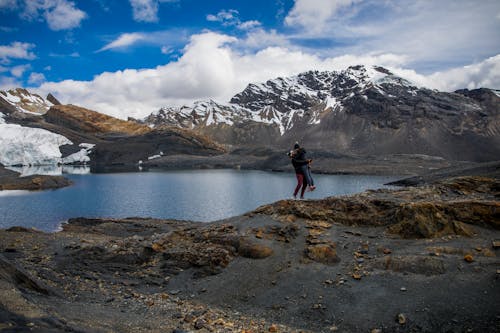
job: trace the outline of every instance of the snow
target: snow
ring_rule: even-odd
[[[90,161],[90,157],[88,156],[93,148],[94,148],[95,144],[85,143],[80,143],[78,147],[83,148],[79,151],[63,158],[62,157],[61,163],[64,164],[85,164]]]
[[[81,150],[77,152],[63,158],[62,157],[61,163],[64,164],[74,164],[72,163],[84,164],[91,161],[88,155],[88,150],[86,149],[81,149]]]
[[[334,97],[332,96],[330,96],[325,99],[326,105],[325,109],[332,108],[330,109],[335,110],[336,106],[337,106],[341,103]]]
[[[17,89],[13,90],[5,91],[0,91],[0,97],[1,97],[10,104],[15,107],[18,111],[34,115],[39,115],[45,113],[54,104],[49,101],[37,95],[31,93],[23,89]],[[28,109],[39,110],[41,112],[33,112]]]
[[[309,108],[324,103],[325,109],[317,110],[307,119],[308,123],[314,125],[320,123],[320,118],[324,110],[330,109],[335,113],[343,110],[342,102],[359,94],[364,100],[369,99],[365,93],[368,89],[374,89],[387,97],[388,84],[394,85],[405,86],[412,95],[417,92],[416,85],[407,80],[395,75],[385,68],[374,66],[352,66],[342,71],[311,71],[284,78],[280,77],[264,82],[248,84],[244,91],[236,95],[232,99],[233,103],[220,103],[212,100],[198,101],[180,108],[164,108],[151,114],[156,117],[154,121],[162,121],[182,127],[193,128],[200,126],[210,126],[224,123],[230,125],[248,120],[278,126],[281,136],[294,126],[294,122],[309,115]]]
[[[85,143],[81,143],[80,142],[79,147],[89,149],[89,150],[95,147],[95,144]]]
[[[3,93],[5,93],[5,99],[10,103],[14,105],[20,102],[21,102],[21,98],[17,96],[13,95],[8,91],[7,91]]]
[[[162,156],[158,154],[156,155],[155,155],[148,157],[148,161],[149,160],[157,159],[161,157]]]
[[[492,92],[498,96],[499,98],[500,96],[500,90],[492,90]]]
[[[51,165],[61,163],[61,153],[58,146],[69,144],[73,143],[62,135],[56,134],[43,129],[25,127],[15,124],[10,124],[2,123],[0,126],[0,163],[6,166],[21,165]]]
[[[5,122],[4,117],[6,116],[4,114],[0,112],[0,124],[4,124]]]
[[[24,177],[34,175],[53,175],[55,176],[65,174],[90,174],[90,167],[86,166],[78,166],[56,165],[39,165],[37,166],[7,167],[5,168],[19,173],[21,177]]]

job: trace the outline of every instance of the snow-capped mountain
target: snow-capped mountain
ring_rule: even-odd
[[[164,124],[194,129],[222,143],[230,145],[261,145],[285,147],[298,140],[315,149],[361,154],[422,154],[440,156],[451,159],[490,160],[500,155],[500,99],[497,92],[489,89],[461,90],[453,93],[441,92],[420,87],[380,66],[351,66],[343,71],[309,71],[291,77],[277,78],[261,83],[250,84],[227,103],[219,103],[213,100],[196,102],[192,105],[177,107],[165,107],[145,118],[142,122],[153,128]]]
[[[32,114],[36,115],[40,115],[45,114],[54,103],[36,94],[30,92],[25,89],[21,88],[4,91],[0,91],[0,103],[6,106],[10,105],[12,110],[15,110],[19,112]]]
[[[309,124],[319,124],[325,113],[342,111],[344,101],[371,88],[377,89],[383,93],[383,86],[387,84],[403,86],[410,91],[417,88],[408,81],[395,75],[382,67],[375,67],[354,66],[342,71],[311,71],[285,78],[280,77],[263,83],[249,84],[246,89],[234,96],[229,103],[219,103],[213,100],[201,101],[180,107],[165,107],[151,114],[142,121],[153,127],[164,124],[192,128],[223,124],[232,125],[250,121],[272,125],[278,128],[281,135],[292,129],[297,121],[304,120]]]

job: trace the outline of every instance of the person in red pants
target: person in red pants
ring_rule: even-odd
[[[308,173],[308,166],[311,160],[305,158],[305,150],[296,142],[294,146],[294,149],[289,152],[288,155],[291,159],[292,164],[294,167],[297,180],[297,184],[293,194],[295,200],[300,189],[300,199],[304,199],[304,194],[307,187],[314,187],[311,178]],[[313,190],[314,188],[310,189]]]

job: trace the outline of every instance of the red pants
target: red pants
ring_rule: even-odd
[[[297,185],[293,194],[295,197],[299,191],[299,190],[302,186],[301,194],[301,198],[303,198],[305,190],[306,190],[307,184],[308,183],[304,182],[304,175],[302,174],[296,173],[297,183]]]

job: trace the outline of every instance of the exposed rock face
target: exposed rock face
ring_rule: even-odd
[[[54,189],[68,186],[72,184],[72,182],[66,178],[59,176],[38,176],[19,177],[19,173],[4,169],[0,164],[0,190],[37,190]]]
[[[125,121],[87,109],[72,105],[56,105],[51,107],[44,117],[47,122],[68,128],[79,132],[90,133],[95,135],[104,134],[115,134],[136,135],[151,132],[148,127],[131,122]]]
[[[25,89],[21,88],[17,88],[12,90],[4,91],[0,91],[0,112],[12,113],[16,112],[21,114],[26,113],[39,114],[37,115],[45,114],[48,110],[53,104],[50,100],[47,100],[36,94],[34,94]]]
[[[278,78],[262,83],[248,85],[246,89],[233,97],[229,103],[224,104],[213,101],[203,101],[179,108],[163,108],[144,119],[145,123],[154,126],[164,123],[183,127],[194,128],[225,144],[250,145],[270,145],[283,148],[298,140],[310,148],[365,155],[375,154],[380,155],[405,153],[439,156],[449,159],[481,161],[494,160],[500,156],[500,97],[496,92],[488,89],[480,89],[472,91],[462,90],[452,93],[440,92],[421,88],[381,67],[354,66],[339,72],[324,72],[312,71],[286,78]]]
[[[259,208],[254,213],[266,214],[278,217],[285,217],[290,214],[310,220],[361,226],[386,226],[389,233],[397,234],[405,238],[427,238],[440,237],[446,235],[460,235],[471,236],[473,232],[469,225],[477,225],[491,228],[500,229],[500,181],[496,179],[477,177],[464,177],[445,181],[432,185],[395,191],[380,190],[371,191],[345,198],[329,198],[316,201],[282,201]]]
[[[54,105],[62,105],[62,103],[60,103],[58,99],[50,93],[48,94],[46,99],[52,103]]]

